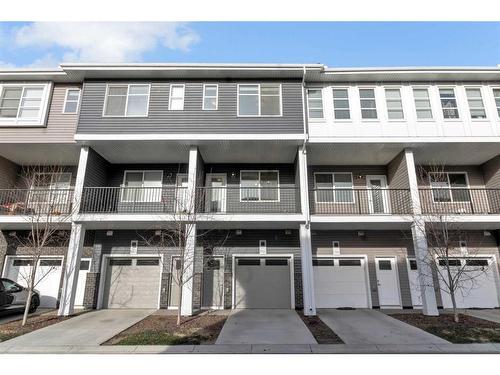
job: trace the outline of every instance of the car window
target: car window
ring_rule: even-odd
[[[1,281],[5,290],[5,291],[9,292],[12,291],[17,290],[19,286],[15,283],[12,281],[6,279],[2,279]]]

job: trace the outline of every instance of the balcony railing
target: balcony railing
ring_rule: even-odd
[[[374,189],[336,188],[334,189],[313,189],[310,194],[311,210],[312,214],[337,215],[381,215],[388,214],[399,215],[412,214],[411,194],[409,189],[384,189],[386,188]]]
[[[470,188],[423,188],[419,190],[422,213],[427,214],[445,214],[449,215],[474,214],[500,214],[500,189]]]
[[[0,189],[0,215],[35,215],[39,214],[62,215],[71,213],[73,194],[73,189]]]

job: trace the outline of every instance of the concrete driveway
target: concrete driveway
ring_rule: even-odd
[[[122,331],[138,322],[153,313],[156,310],[134,309],[123,309],[115,310],[109,309],[89,312],[70,319],[38,330],[1,343],[0,347],[5,346],[39,347],[56,346],[90,346],[99,345]]]
[[[381,345],[390,344],[447,344],[447,341],[424,331],[395,319],[379,311],[366,309],[346,310],[320,309],[318,314],[322,321],[326,324],[347,344],[362,345],[377,344]]]
[[[216,344],[315,344],[317,343],[311,333],[294,310],[282,309],[244,309],[232,311],[219,335]]]

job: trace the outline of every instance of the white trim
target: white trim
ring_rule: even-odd
[[[491,93],[493,100],[493,107],[492,107],[495,113],[495,117],[497,121],[500,121],[500,105],[498,106],[497,107],[495,98],[499,98],[500,101],[500,86],[497,85],[489,87],[491,88]],[[498,90],[499,92],[499,96],[495,96],[495,90]]]
[[[225,259],[224,255],[203,255],[203,269],[202,274],[201,293],[201,309],[209,309],[222,310],[224,309],[225,285]],[[214,258],[219,258],[223,261],[221,261],[222,276],[222,304],[219,306],[207,306],[203,305],[203,291],[204,293],[203,283],[204,277],[203,279],[203,274],[205,262],[205,258],[209,258],[207,257]]]
[[[375,256],[375,266],[377,281],[377,292],[379,296],[379,306],[380,308],[402,308],[402,303],[401,288],[399,275],[398,264],[398,260],[397,256]],[[385,305],[382,307],[382,304],[380,302],[380,288],[378,284],[378,277],[379,267],[378,260],[391,260],[391,264],[394,266],[396,279],[396,285],[398,293],[399,305],[395,306],[391,305]],[[394,263],[392,263],[393,259]]]
[[[395,84],[397,85],[388,85],[383,87],[384,93],[385,105],[386,109],[387,121],[392,122],[403,122],[407,121],[406,111],[404,105],[402,87],[403,86]],[[399,101],[401,104],[401,108],[403,115],[403,117],[398,119],[391,119],[389,115],[390,109],[389,111],[389,106],[387,105],[388,101],[394,101],[394,99],[388,99],[387,94],[387,90],[397,90],[399,93]]]
[[[487,104],[485,100],[485,96],[483,90],[483,86],[479,85],[469,85],[467,84],[463,86],[463,87],[469,115],[468,118],[471,122],[489,122],[490,120],[488,117],[488,111]],[[479,90],[481,102],[482,102],[482,109],[484,112],[485,117],[483,118],[472,118],[471,108],[469,102],[469,97],[467,93],[468,88],[469,89],[475,89]]]
[[[325,109],[323,97],[323,87],[319,86],[307,86],[306,89],[307,111],[307,116],[308,120],[312,122],[317,121],[321,121],[325,119]],[[319,99],[321,102],[321,110],[323,114],[323,116],[319,117],[311,117],[310,114],[311,108],[309,104],[310,97],[309,96],[309,91],[312,90],[319,90],[320,92],[321,97]],[[313,98],[313,100],[318,100],[318,98]],[[317,108],[313,108],[313,110],[317,110]]]
[[[78,114],[79,108],[80,108],[81,94],[82,91],[81,88],[77,87],[69,87],[66,89],[65,96],[61,114]],[[76,107],[75,112],[66,112],[66,106],[68,99],[68,95],[69,91],[78,91],[78,98],[76,102],[77,106]]]
[[[342,86],[332,85],[330,87],[332,95],[332,99],[333,121],[335,122],[344,123],[348,123],[353,121],[352,111],[351,107],[351,98],[350,91],[351,87],[349,86]],[[335,115],[335,109],[336,111],[335,102],[337,100],[347,100],[348,102],[348,108],[337,108],[337,110],[347,110],[349,113],[349,118],[347,119],[337,119]],[[345,99],[336,99],[333,94],[334,90],[346,90],[347,94],[347,98]]]
[[[378,103],[377,96],[377,86],[371,85],[373,86],[358,86],[357,88],[358,92],[359,104],[359,110],[360,120],[363,122],[376,122],[380,121],[380,116]],[[368,110],[375,110],[376,114],[376,118],[363,118],[363,109]],[[361,104],[362,99],[363,100],[372,100],[376,103],[374,108],[364,108]],[[366,89],[372,90],[374,95],[373,98],[361,98],[361,90],[365,90]]]
[[[460,115],[460,109],[458,101],[457,92],[457,88],[459,87],[452,85],[436,85],[438,96],[439,101],[441,109],[441,116],[443,121],[448,122],[457,122],[462,121],[462,119]],[[455,109],[458,115],[458,117],[454,118],[446,118],[444,114],[444,112],[445,108],[443,107],[442,102],[441,91],[443,89],[445,90],[449,89],[453,90],[453,99],[454,99],[456,103],[456,107]]]
[[[175,83],[174,84],[170,84],[169,91],[169,95],[168,110],[171,111],[184,111],[185,95],[185,84],[181,84]],[[180,109],[172,109],[172,98],[173,98],[172,93],[174,87],[182,87],[182,108]],[[177,97],[173,99],[177,99],[181,99],[178,97]]]
[[[86,270],[81,270],[80,268],[78,269],[79,273],[78,272],[78,277],[80,276],[80,272],[82,272],[82,271],[87,273],[91,272],[92,263],[92,257],[82,257],[81,256],[79,268],[81,266],[81,262],[84,261],[88,261],[89,263],[89,268]],[[83,300],[81,305],[76,303],[75,302],[74,307],[80,307],[78,308],[84,307],[85,298],[85,290],[84,290],[84,294],[83,296],[84,300]],[[75,291],[75,301],[76,299],[76,291],[78,288],[79,285],[78,282]],[[86,283],[86,279],[85,277],[84,283],[84,287],[85,289]]]
[[[235,304],[236,292],[235,288],[236,284],[236,267],[236,258],[289,258],[290,280],[291,310],[295,310],[295,299],[294,276],[294,255],[289,253],[287,254],[260,254],[256,253],[252,254],[247,253],[245,254],[232,254],[232,294],[231,309],[235,309]]]
[[[240,202],[246,202],[244,203],[255,202],[261,202],[265,203],[274,202],[280,202],[280,179],[279,170],[240,170],[240,181],[239,188]],[[256,172],[259,173],[259,187],[257,187],[259,192],[259,199],[257,200],[242,200],[242,194],[241,194],[243,189],[255,189],[255,187],[242,187],[241,183],[242,179],[241,177],[243,172],[247,172],[254,173]],[[262,190],[261,181],[261,173],[263,172],[270,172],[277,173],[277,185],[276,187],[278,194],[277,200],[261,200],[261,194]]]
[[[118,133],[116,134],[75,134],[74,139],[77,141],[128,141],[126,140],[140,141],[185,140],[189,141],[198,140],[210,140],[221,141],[222,137],[225,140],[253,140],[258,141],[267,140],[278,141],[291,140],[302,141],[306,138],[303,133],[291,134],[264,134],[260,133],[250,134],[190,134],[186,133],[172,134],[160,134],[156,133],[150,134],[128,134]],[[487,140],[491,143],[491,137]]]
[[[161,282],[163,270],[163,261],[164,255],[152,254],[139,254],[135,255],[125,254],[103,254],[101,262],[101,268],[100,272],[98,296],[96,309],[103,309],[103,299],[104,289],[106,278],[106,273],[110,258],[128,258],[132,259],[137,258],[158,258],[160,262],[159,263],[159,278],[158,303],[157,308],[160,309],[161,307]]]
[[[261,85],[272,84],[276,85],[276,83],[270,82],[265,82],[263,83],[241,83],[237,84],[237,117],[283,117],[282,92],[282,84],[280,83],[278,84],[279,88],[279,92],[280,112],[278,115],[261,115]],[[250,86],[252,85],[258,87],[258,95],[257,93],[258,101],[258,115],[241,115],[240,112],[239,104],[240,90],[240,86]]]
[[[413,101],[413,106],[415,110],[415,118],[417,122],[434,122],[436,121],[435,116],[435,111],[432,105],[431,93],[430,88],[432,86],[426,85],[417,85],[413,86],[412,84],[411,89],[411,93]],[[419,120],[417,111],[418,109],[416,105],[416,98],[414,92],[414,90],[426,90],[429,105],[428,110],[430,110],[431,114],[431,118],[425,119],[420,119]]]
[[[410,297],[413,309],[422,309],[423,307],[422,294],[420,289],[420,285],[417,284],[415,290],[416,293],[420,294],[420,298],[422,302],[422,304],[421,305],[417,305],[413,304],[412,291],[412,286],[410,282],[410,273],[413,272],[417,272],[417,275],[418,275],[418,264],[416,270],[412,270],[411,268],[410,261],[414,261],[417,262],[416,257],[414,256],[408,256],[407,254],[406,259],[406,263],[408,279],[410,291]],[[418,276],[417,277],[417,281],[419,277],[420,276]]]
[[[202,110],[205,111],[216,111],[218,110],[219,90],[219,85],[216,83],[205,83],[204,85],[203,83],[202,103]],[[205,92],[205,90],[206,86],[215,86],[216,90],[215,101],[215,108],[213,108],[209,109],[205,108],[205,99],[208,98],[212,98],[212,96],[206,97]]]
[[[125,83],[114,82],[112,83],[107,83],[106,85],[105,98],[102,113],[102,117],[109,118],[147,118],[149,115],[149,109],[151,89],[151,83],[131,83],[133,84]],[[146,113],[143,115],[127,115],[129,96],[130,86],[148,86],[148,97],[146,109]],[[109,88],[111,86],[127,86],[127,90],[125,106],[124,113],[123,115],[106,115],[106,110],[108,98]],[[144,93],[140,95],[145,95]]]

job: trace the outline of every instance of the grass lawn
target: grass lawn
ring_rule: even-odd
[[[442,314],[436,317],[426,316],[419,314],[390,314],[390,316],[442,338],[452,343],[496,343],[500,342],[500,324],[462,314],[459,315],[460,319],[460,323],[455,323],[452,314]]]
[[[184,318],[180,326],[176,326],[176,315],[169,315],[155,314],[147,317],[133,326],[120,333],[102,345],[187,345],[214,344],[228,316],[212,313],[206,313],[188,318]]]
[[[72,317],[58,317],[56,311],[52,311],[43,314],[29,317],[25,326],[21,326],[22,318],[21,314],[19,319],[8,323],[0,324],[0,342],[2,342],[14,338],[50,325],[58,323]]]
[[[306,316],[301,312],[297,312],[318,343],[319,344],[345,344],[330,328],[317,316]]]

